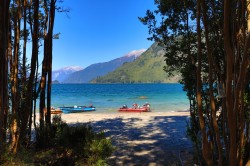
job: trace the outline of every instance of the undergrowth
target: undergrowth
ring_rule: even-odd
[[[110,140],[106,138],[104,132],[94,132],[90,125],[82,125],[70,126],[63,122],[60,116],[53,116],[51,127],[46,127],[42,129],[38,127],[36,130],[36,140],[31,148],[22,148],[17,154],[13,156],[8,153],[8,147],[5,151],[1,156],[0,165],[65,165],[108,165],[107,158],[111,155],[114,150]]]

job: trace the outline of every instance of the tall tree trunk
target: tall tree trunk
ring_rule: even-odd
[[[4,120],[8,109],[8,93],[5,92],[8,88],[7,80],[8,76],[8,35],[9,15],[9,7],[10,1],[8,0],[4,0],[6,1],[0,1],[0,49],[0,97],[0,150],[2,153],[3,149],[3,144],[5,141],[6,127],[5,129],[6,123]]]
[[[207,15],[207,9],[206,4],[204,0],[202,0],[203,12],[203,22],[205,30],[205,37],[206,41],[207,53],[209,65],[209,75],[208,73],[209,79],[209,87],[210,105],[212,117],[212,123],[215,133],[216,140],[219,156],[218,166],[222,166],[223,162],[222,146],[220,141],[220,137],[219,128],[216,118],[216,111],[214,95],[213,80],[213,75],[214,75],[213,71],[214,65],[213,61],[211,48],[209,39],[209,35]]]
[[[34,18],[33,25],[33,29],[31,25],[32,37],[32,48],[31,65],[31,69],[28,84],[27,90],[27,94],[25,112],[23,112],[24,116],[24,118],[21,127],[21,138],[26,135],[26,130],[30,113],[32,110],[33,103],[33,99],[34,95],[33,96],[34,84],[34,80],[36,72],[36,66],[38,59],[38,54],[39,48],[38,44],[39,38],[39,23],[38,19],[39,5],[39,0],[32,0],[34,11],[33,20]]]
[[[5,66],[4,71],[5,69],[3,76],[4,74],[4,80],[3,78],[4,85],[7,85],[3,87],[5,88],[4,91],[4,119],[3,123],[4,125],[3,127],[5,132],[3,136],[4,136],[4,140],[6,141],[6,132],[8,123],[9,107],[9,98],[8,83],[9,83],[8,81],[9,65],[9,55],[8,57],[9,52],[11,52],[8,48],[8,52],[6,49]],[[8,40],[8,45],[11,42],[9,37]],[[8,28],[7,30],[8,33]],[[7,28],[9,27],[5,27]]]
[[[14,47],[13,60],[11,64],[12,66],[11,76],[12,80],[11,93],[12,91],[12,122],[11,127],[12,137],[11,150],[14,154],[17,152],[19,145],[19,140],[20,136],[19,129],[20,126],[19,107],[20,100],[18,88],[19,88],[18,76],[19,62],[19,57],[20,37],[20,20],[22,15],[21,12],[21,4],[20,0],[18,0],[16,1],[17,5],[17,12],[14,12]]]
[[[28,3],[27,0],[23,0],[23,52],[22,67],[22,71],[23,75],[22,80],[22,105],[21,109],[22,114],[26,111],[24,105],[26,105],[27,89],[27,74],[26,59],[26,53],[27,47],[26,49],[27,43],[27,36],[28,38],[27,29],[27,7]],[[29,122],[29,129],[28,131],[29,139],[31,139],[31,126]],[[29,117],[32,117],[32,113],[30,113]],[[24,117],[21,118],[24,119]]]
[[[23,3],[23,30],[24,34],[23,32],[24,37],[22,38],[24,38],[23,41],[23,59],[22,66],[23,72],[22,70],[23,74],[23,88],[26,84],[25,85],[26,79],[26,53],[27,37],[27,25],[26,27],[27,23],[27,0],[24,0]],[[26,97],[24,96],[23,96],[24,98]],[[25,95],[24,93],[23,95]]]
[[[32,107],[34,107],[33,110],[34,111],[33,114],[33,122],[35,130],[36,128],[36,102],[38,95],[40,92],[39,88],[36,93],[36,95],[33,99],[34,106]],[[38,81],[38,73],[39,63],[37,60],[37,66],[36,64],[37,69],[36,70],[35,81],[35,85],[33,86],[37,87]],[[31,109],[31,113],[32,115],[32,111]],[[30,120],[31,122],[31,117]],[[31,125],[30,126],[31,128]]]
[[[55,8],[56,0],[51,0],[50,7],[49,27],[48,34],[48,43],[49,43],[47,52],[48,54],[48,79],[47,96],[47,105],[48,109],[46,117],[46,121],[47,125],[51,125],[51,92],[52,72],[52,66],[53,44],[53,32],[54,26],[55,12]]]
[[[233,79],[233,60],[234,58],[233,53],[234,53],[232,44],[230,39],[232,35],[230,31],[231,27],[231,23],[230,20],[232,20],[231,14],[231,10],[230,10],[232,1],[230,0],[226,0],[228,1],[224,1],[224,45],[226,56],[226,103],[228,120],[229,134],[229,141],[230,139],[229,148],[230,146],[229,153],[229,161],[230,165],[235,166],[237,162],[237,154],[236,133],[236,113],[234,112],[233,105],[233,99],[232,84],[234,84]]]
[[[210,146],[207,137],[206,129],[205,125],[205,121],[203,116],[202,107],[202,100],[201,91],[202,87],[201,80],[201,53],[202,55],[201,48],[201,30],[200,26],[201,12],[201,5],[200,0],[198,0],[197,3],[197,33],[198,37],[197,42],[198,40],[198,47],[197,45],[198,50],[197,57],[198,64],[197,69],[197,103],[199,119],[200,126],[201,130],[202,140],[202,153],[205,161],[208,166],[212,166],[213,164],[212,156]]]
[[[235,92],[236,97],[235,98],[235,111],[238,115],[238,123],[237,127],[238,131],[237,137],[238,135],[237,144],[239,145],[238,148],[238,157],[237,161],[240,162],[237,164],[243,164],[242,152],[244,148],[245,142],[245,124],[246,126],[244,107],[244,97],[246,84],[246,80],[249,63],[250,46],[250,31],[248,31],[244,45],[243,56],[242,62],[240,66],[239,75]]]
[[[44,55],[42,63],[42,74],[40,82],[40,117],[40,129],[43,130],[44,126],[44,118],[46,114],[47,116],[47,111],[49,110],[48,106],[46,109],[45,102],[45,93],[46,89],[47,77],[48,55],[47,50],[48,52],[48,45],[49,43],[47,41],[48,36],[47,36],[48,18],[49,13],[48,11],[48,7],[47,0],[44,0],[44,8],[45,18],[43,30],[44,32]]]
[[[8,50],[9,66],[9,72],[10,74],[8,75],[11,75],[11,71],[13,71],[11,63],[13,58],[13,54],[12,49],[13,51],[12,38],[12,24],[11,19],[9,19],[9,23],[8,36]],[[9,142],[13,141],[12,140],[12,135],[10,131],[9,134],[10,132]],[[11,85],[11,77],[8,81],[8,85]],[[8,126],[10,130],[11,126],[11,121]],[[10,109],[9,112],[11,111]],[[12,117],[11,115],[10,118]],[[9,90],[11,90],[10,88]],[[9,100],[8,102],[10,102]]]
[[[27,89],[26,88],[27,84],[26,83],[27,78],[26,77],[27,70],[26,67],[26,53],[27,37],[27,26],[26,28],[27,20],[27,0],[25,0],[22,2],[23,8],[23,48],[22,55],[23,53],[22,62],[22,84],[21,101],[21,114],[25,111],[24,108]]]
[[[45,56],[42,63],[43,64],[42,67],[42,74],[40,82],[40,110],[39,108],[40,112],[39,111],[40,115],[40,119],[39,117],[40,123],[40,129],[43,130],[44,126],[44,112],[46,115],[46,111],[49,109],[46,109],[45,104],[45,97],[46,81],[46,65],[47,67],[46,62],[47,61]],[[46,52],[45,48],[44,51],[45,52]]]

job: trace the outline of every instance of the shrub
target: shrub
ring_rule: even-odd
[[[53,163],[65,163],[64,160],[72,162],[76,164],[93,165],[106,165],[106,159],[111,155],[114,150],[110,140],[106,138],[104,132],[95,133],[90,125],[82,125],[70,126],[63,122],[60,116],[54,116],[52,120],[51,128],[46,127],[43,131],[38,128],[36,131],[37,135],[37,147],[42,148],[54,148],[55,153],[50,153],[50,157],[48,158],[53,158]],[[51,155],[52,154],[56,156],[62,156],[56,160]],[[47,161],[46,162],[51,164],[51,161]],[[46,158],[46,156],[43,157]]]

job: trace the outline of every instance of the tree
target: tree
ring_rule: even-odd
[[[51,0],[48,8],[47,0],[44,1],[44,6],[45,20],[43,30],[44,28],[44,55],[42,73],[42,77],[40,83],[41,92],[40,103],[40,113],[41,113],[45,112],[46,125],[50,126],[51,120],[51,115],[50,111],[51,105],[51,87],[52,77],[51,79],[52,71],[52,50],[53,44],[52,46],[54,24],[55,12],[55,8],[56,0]],[[47,109],[45,107],[45,89],[46,89],[45,85],[47,85]],[[44,110],[46,109],[46,113]]]
[[[13,4],[12,9],[12,16],[14,27],[13,25],[14,30],[13,55],[10,62],[11,66],[11,72],[10,76],[11,82],[11,93],[12,102],[11,130],[12,139],[11,152],[16,153],[19,143],[20,134],[19,131],[19,123],[20,123],[18,115],[20,110],[19,108],[20,100],[19,84],[19,80],[18,76],[19,72],[19,58],[20,40],[21,16],[22,18],[21,9],[21,2],[22,1],[18,0],[16,2],[17,6],[15,7]]]
[[[0,74],[1,72],[0,79],[0,151],[4,150],[3,149],[3,145],[5,141],[7,118],[8,108],[8,81],[7,83],[8,77],[8,42],[9,12],[9,6],[10,2],[11,1],[7,0],[5,1],[1,1],[0,4],[0,24],[1,22],[0,29]]]
[[[56,7],[56,0],[46,0],[42,1],[36,0],[5,0],[0,2],[0,67],[0,148],[1,154],[4,149],[4,144],[9,145],[9,152],[15,154],[19,151],[19,146],[29,142],[31,139],[31,127],[33,123],[36,129],[36,101],[38,97],[43,98],[45,104],[45,89],[39,87],[37,84],[39,78],[38,67],[39,45],[41,40],[44,39],[44,70],[42,70],[42,76],[44,76],[48,79],[44,83],[44,87],[47,87],[47,107],[50,108],[51,102],[51,86],[52,58],[53,36],[55,13],[56,9],[62,11],[68,11]],[[31,38],[32,52],[30,63],[27,58],[27,41]],[[50,126],[51,120],[50,109],[48,109],[45,118],[47,126]],[[40,125],[41,129],[44,125],[44,111],[40,112]],[[41,94],[40,91],[44,93],[44,98]],[[44,30],[44,34],[42,34],[42,30]],[[44,103],[43,109],[46,107]],[[44,9],[44,14],[42,9]],[[56,37],[58,38],[58,33]]]
[[[242,165],[243,163],[243,157],[242,152],[246,143],[244,139],[249,138],[249,135],[245,135],[246,123],[246,119],[250,117],[245,117],[248,112],[250,111],[245,108],[246,104],[244,100],[245,91],[246,87],[246,80],[249,66],[250,42],[250,33],[248,25],[250,21],[249,14],[249,1],[248,0],[244,1],[237,1],[237,6],[231,7],[234,1],[228,1],[224,2],[224,46],[226,57],[226,97],[226,101],[228,121],[229,131],[230,131],[229,138],[230,142],[229,161],[232,166],[237,164]]]
[[[225,164],[232,165],[242,165],[247,162],[249,151],[249,119],[249,80],[247,76],[249,69],[249,41],[249,1],[225,1],[212,1],[206,0],[197,1],[195,6],[193,1],[184,1],[184,5],[178,3],[172,0],[155,0],[158,9],[153,12],[147,11],[146,16],[139,19],[149,28],[149,32],[152,36],[150,39],[164,45],[166,52],[166,65],[165,70],[168,72],[175,70],[181,71],[183,77],[182,82],[190,100],[190,117],[189,134],[191,133],[193,142],[195,142],[197,151],[201,150],[204,157],[199,159],[200,163],[205,163],[208,165],[221,165]],[[188,23],[196,18],[196,30]],[[192,76],[191,72],[196,73],[196,79]],[[199,124],[199,128],[195,127],[198,118]],[[192,41],[194,36],[197,41]],[[156,15],[160,15],[160,20]],[[216,90],[216,86],[221,87]],[[218,96],[217,100],[214,96]],[[198,134],[201,133],[201,138]],[[199,140],[202,140],[201,145]],[[225,92],[223,88],[225,85]]]

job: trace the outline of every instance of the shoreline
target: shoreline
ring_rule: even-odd
[[[143,118],[159,116],[165,116],[163,117],[172,116],[183,116],[188,117],[190,116],[190,112],[188,111],[180,111],[162,112],[143,112],[139,113],[133,112],[104,112],[106,113],[101,112],[97,112],[93,111],[94,112],[71,113],[66,113],[68,114],[63,113],[61,114],[62,120],[63,120],[67,123],[77,123],[82,122],[84,123],[89,122],[93,122],[110,119],[121,118],[127,119],[130,118]]]

